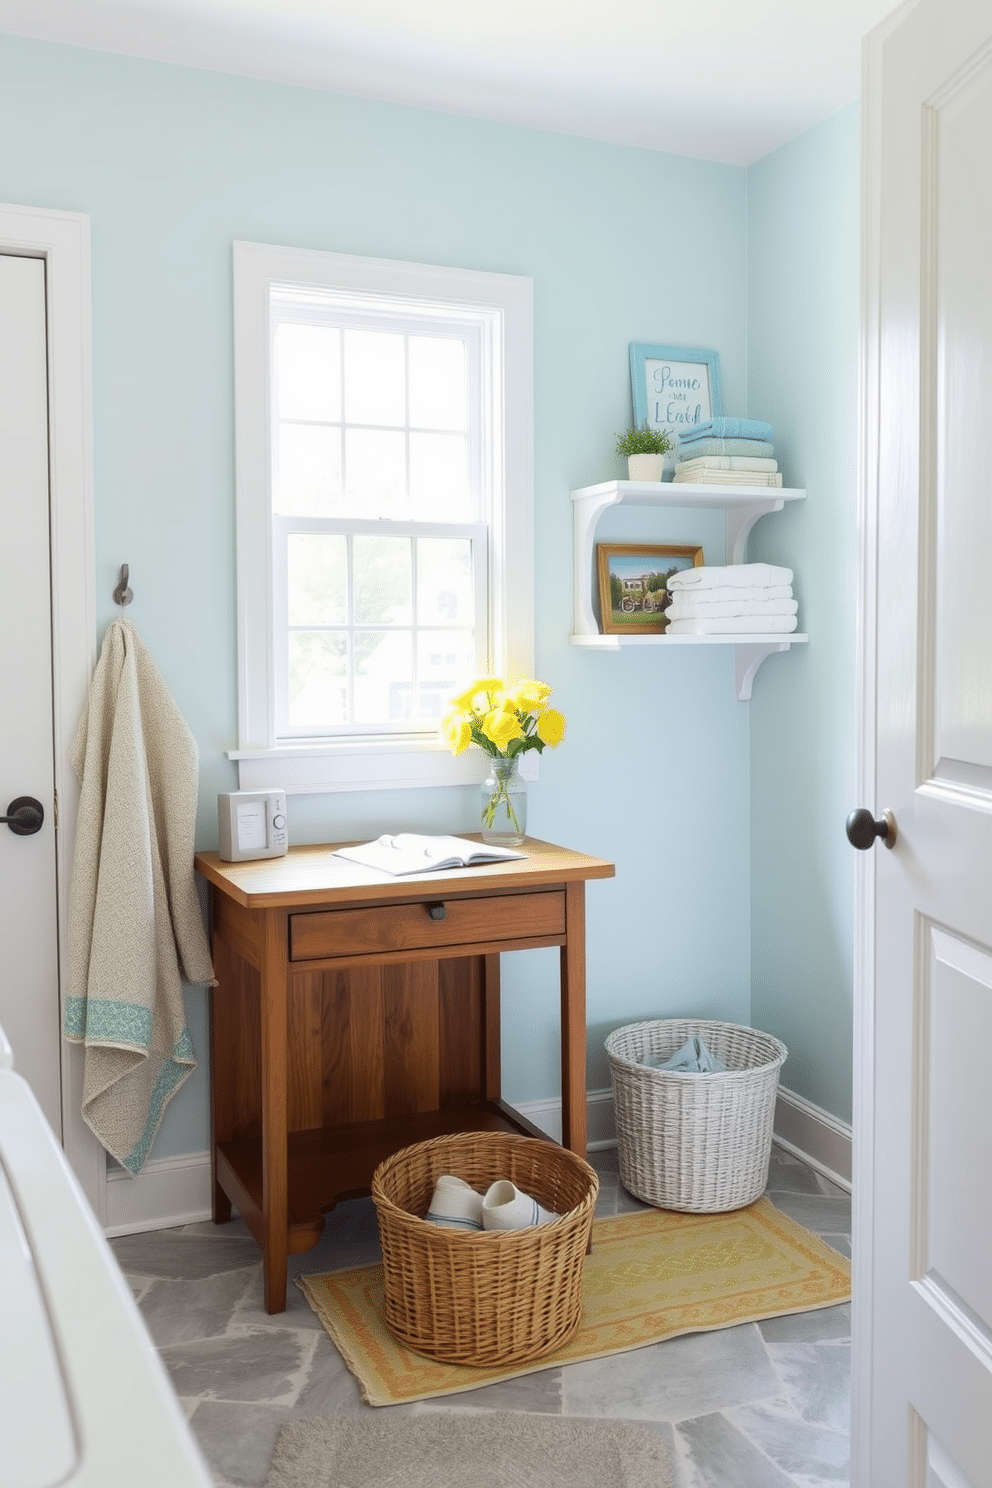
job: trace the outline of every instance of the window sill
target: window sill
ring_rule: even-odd
[[[227,757],[237,763],[240,789],[253,791],[281,789],[288,795],[478,785],[487,775],[488,756],[475,747],[455,758],[442,744],[432,740],[416,744],[409,740],[368,743],[347,742],[309,746],[289,745],[268,749],[227,751]],[[528,779],[537,779],[537,753],[530,750],[521,761],[521,774]]]

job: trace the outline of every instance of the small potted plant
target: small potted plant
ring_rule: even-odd
[[[650,427],[646,421],[641,427],[626,430],[616,436],[616,453],[627,457],[628,477],[631,481],[662,482],[663,478],[666,453],[672,448],[672,440],[667,431]]]

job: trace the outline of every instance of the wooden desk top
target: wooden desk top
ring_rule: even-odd
[[[222,861],[216,851],[195,854],[195,868],[217,889],[247,909],[290,908],[370,900],[377,901],[423,899],[427,885],[433,898],[514,890],[615,876],[614,864],[528,837],[522,847],[523,859],[458,869],[397,876],[374,871],[335,855],[335,848],[354,843],[291,847],[284,857],[233,863]],[[478,834],[460,834],[480,841]]]

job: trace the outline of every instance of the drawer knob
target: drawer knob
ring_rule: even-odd
[[[443,902],[427,904],[428,913],[433,920],[438,921],[445,919],[447,911],[446,906]]]

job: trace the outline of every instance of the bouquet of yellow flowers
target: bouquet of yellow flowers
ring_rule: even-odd
[[[552,689],[541,681],[523,680],[510,687],[499,677],[482,677],[452,701],[452,710],[441,720],[440,734],[456,756],[474,744],[491,756],[490,777],[483,787],[483,837],[510,845],[524,841],[527,799],[517,776],[518,757],[530,748],[541,752],[547,746],[556,747],[565,735],[566,721],[561,713],[547,705]]]
[[[442,737],[456,756],[475,743],[492,757],[511,759],[529,749],[543,750],[548,745],[556,747],[565,735],[566,721],[561,713],[546,704],[552,689],[541,681],[523,680],[509,688],[502,678],[486,677],[476,680],[465,692],[451,700],[452,710],[442,720],[440,728]]]

